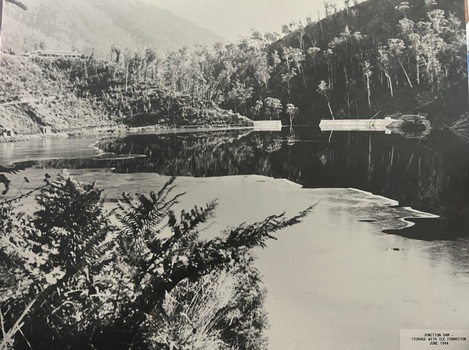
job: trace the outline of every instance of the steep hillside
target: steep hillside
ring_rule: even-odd
[[[135,51],[149,48],[161,52],[173,49],[177,49],[185,45],[200,44],[211,44],[225,39],[193,23],[155,6],[139,0],[120,1],[106,0],[85,0],[78,2],[71,0],[25,0],[24,2],[28,7],[28,11],[24,11],[14,6],[6,6],[5,17],[5,50],[10,49],[17,53],[41,48],[52,49],[62,48],[69,49],[73,47],[88,53],[94,50],[95,54],[101,57],[105,57],[109,54],[112,44]]]
[[[104,126],[115,124],[98,108],[95,100],[79,98],[74,94],[69,83],[62,72],[42,66],[27,58],[3,54],[0,58],[0,132],[10,129],[19,134],[39,133],[42,127],[50,127],[53,132],[84,128]]]
[[[152,84],[141,79],[136,79],[133,71],[127,80],[129,84],[124,83],[122,66],[104,60],[48,59],[10,55],[5,53],[0,56],[0,142],[4,140],[11,140],[10,130],[14,132],[14,139],[28,138],[33,134],[41,134],[45,127],[55,133],[88,133],[101,130],[118,129],[122,130],[128,127],[149,128],[154,129],[155,124],[165,127],[221,127],[250,125],[249,121],[239,115],[217,108],[214,104],[194,100],[188,95],[169,90],[163,86]]]
[[[295,104],[306,118],[322,119],[332,117],[328,107],[330,102],[335,118],[368,118],[377,114],[408,113],[426,113],[435,125],[441,126],[451,123],[468,109],[466,42],[464,23],[464,2],[457,0],[369,0],[340,10],[329,6],[327,17],[318,22],[310,22],[305,26],[294,24],[283,30],[287,35],[267,49],[274,67],[270,76],[271,95]],[[279,59],[280,64],[275,64],[275,59]]]

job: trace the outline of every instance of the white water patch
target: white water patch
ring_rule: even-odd
[[[0,144],[2,151],[0,155],[0,165],[8,165],[15,163],[30,161],[42,161],[64,159],[86,159],[113,160],[121,160],[146,157],[145,155],[137,154],[116,154],[112,152],[105,152],[97,146],[99,141],[92,138],[83,138],[57,139],[50,139],[46,138],[41,140],[22,141],[14,143],[4,143]]]
[[[78,159],[95,157],[103,154],[103,151],[92,145],[95,143],[95,138],[85,138],[80,138],[58,139],[46,138],[39,140],[22,141],[11,143],[1,143],[0,148],[2,151],[0,154],[0,164],[4,165],[8,165],[14,162],[33,161],[60,159]]]
[[[398,219],[405,224],[403,228],[411,227],[416,224],[408,219],[419,218],[435,219],[440,217],[437,215],[425,212],[407,206],[405,207],[399,207],[404,211],[409,213],[409,216],[403,216]],[[348,189],[362,193],[369,198],[373,200],[379,199],[384,201],[388,201],[388,205],[394,207],[398,206],[400,202],[380,195],[376,195],[370,192],[358,189],[350,188]],[[362,219],[365,220],[367,219]]]

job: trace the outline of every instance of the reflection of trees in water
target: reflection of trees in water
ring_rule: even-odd
[[[398,200],[402,204],[448,217],[461,213],[469,208],[468,184],[469,162],[465,156],[468,146],[443,133],[437,133],[426,141],[417,142],[393,136],[386,136],[377,134],[361,136],[357,135],[348,141],[346,137],[336,143],[331,143],[326,150],[320,150],[318,154],[322,166],[318,168],[311,166],[311,172],[321,173],[315,174],[317,181],[311,182],[307,176],[304,180],[306,185],[316,187],[342,186],[347,187],[355,187]]]
[[[469,146],[442,132],[436,132],[424,141],[407,140],[395,135],[352,133],[335,133],[329,143],[328,134],[322,136],[322,142],[309,142],[301,138],[289,147],[284,147],[271,156],[272,176],[286,177],[307,187],[352,187],[368,191],[398,200],[400,204],[448,217],[463,214],[469,207],[469,162],[466,155],[469,150]]]
[[[408,140],[398,136],[366,133],[336,133],[329,139],[329,134],[316,134],[301,130],[286,130],[283,134],[273,133],[253,133],[241,135],[235,133],[197,134],[186,135],[132,136],[110,142],[103,142],[100,147],[106,150],[121,153],[139,153],[148,155],[148,160],[135,162],[135,169],[129,169],[128,162],[117,171],[153,171],[166,175],[211,176],[254,174],[285,178],[299,183],[307,187],[354,187],[398,200],[401,204],[449,217],[469,208],[468,181],[469,162],[465,160],[466,145],[444,133],[434,133],[425,141]]]
[[[167,175],[192,176],[216,176],[250,174],[269,174],[270,165],[268,155],[278,150],[282,143],[275,142],[271,134],[263,135],[253,133],[240,135],[236,133],[225,132],[208,134],[202,133],[167,135],[146,135],[130,136],[115,140],[102,141],[99,146],[106,151],[126,154],[131,153],[146,154],[147,160],[136,163],[136,168],[132,171],[149,171]],[[128,162],[122,167],[118,167],[115,171],[129,171]]]

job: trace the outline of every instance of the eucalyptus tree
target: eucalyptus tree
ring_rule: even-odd
[[[279,54],[277,50],[275,50],[271,53],[270,57],[271,63],[272,61],[272,66],[273,68],[277,68],[281,63],[282,62],[279,56]]]
[[[158,57],[155,51],[152,50],[147,48],[145,51],[144,55],[144,59],[143,63],[144,67],[144,80],[146,83],[148,68],[151,66],[152,75],[152,79],[155,79],[155,63],[157,63]]]
[[[262,101],[258,100],[257,100],[254,105],[255,106],[251,107],[251,113],[252,113],[254,117],[256,117],[260,116],[263,106],[263,105]]]
[[[334,83],[333,85],[334,80],[333,78],[334,74],[333,70],[334,56],[335,55],[332,49],[328,48],[323,54],[327,65],[328,83],[332,91],[334,88]]]
[[[406,47],[402,39],[388,39],[388,44],[390,56],[391,56],[394,62],[397,62],[402,69],[404,73],[410,88],[413,88],[413,86],[410,78],[408,73],[403,64],[403,62],[405,55],[405,51]]]
[[[443,39],[432,33],[429,33],[422,37],[422,48],[424,59],[426,64],[426,68],[425,72],[432,91],[434,91],[435,83],[437,88],[439,89],[441,78],[442,68],[441,63],[439,57],[444,50],[445,43],[444,43]]]
[[[254,80],[258,83],[260,87],[264,87],[266,95],[268,92],[268,85],[272,71],[272,67],[268,65],[267,53],[263,51],[257,50],[252,53],[250,59],[251,67],[253,74]]]
[[[385,46],[379,46],[378,51],[378,65],[381,70],[384,74],[386,78],[387,82],[387,85],[389,89],[392,98],[394,95],[393,88],[393,84],[391,75],[392,63],[390,58],[389,49]]]
[[[232,77],[235,71],[235,67],[232,61],[227,58],[222,58],[222,62],[221,62],[219,71],[215,73],[218,89],[225,100],[230,90],[231,85]]]
[[[326,18],[331,16],[336,13],[337,8],[334,1],[332,0],[324,0],[324,13],[326,17]]]
[[[302,50],[297,48],[292,48],[291,54],[291,58],[294,64],[299,75],[302,79],[303,85],[306,86],[306,81],[304,65],[305,59],[306,57]]]
[[[4,2],[13,4],[20,8],[24,10],[28,10],[27,9],[26,5],[19,1],[15,0],[0,0],[0,55],[2,51],[2,41],[3,29],[3,25],[4,5],[6,3]]]
[[[294,22],[291,22],[287,25],[283,25],[282,30],[282,31],[286,36],[290,36],[291,35],[295,37],[299,44],[300,49],[304,52],[304,42],[305,28],[302,22],[301,21],[295,22],[297,21],[292,21]]]
[[[420,85],[420,70],[422,50],[421,40],[421,36],[415,31],[416,27],[415,23],[411,19],[405,18],[400,20],[398,25],[400,33],[403,38],[407,44],[407,51],[413,58],[415,66],[415,73],[417,84]]]
[[[298,107],[297,107],[291,103],[290,103],[286,105],[286,113],[289,117],[290,121],[290,127],[294,126],[292,124],[294,118],[298,115],[299,111]]]
[[[265,111],[266,115],[269,115],[270,119],[271,120],[272,120],[272,116],[276,116],[277,119],[279,119],[279,114],[282,109],[282,104],[280,100],[276,98],[268,97],[264,100]]]
[[[252,97],[253,91],[253,87],[247,87],[238,81],[235,81],[234,85],[228,94],[228,100],[232,102],[235,106],[235,110],[238,111],[238,106],[244,115],[246,111],[245,107],[248,101]]]
[[[290,81],[295,75],[299,75],[302,80],[303,86],[306,86],[306,81],[304,65],[305,60],[306,56],[301,49],[292,47],[283,47],[283,54],[282,54],[284,61],[285,59],[286,73],[282,76],[284,76],[284,81],[288,82],[287,83],[288,91],[290,91]]]
[[[467,44],[466,39],[466,31],[461,20],[453,13],[450,13],[447,19],[447,24],[444,35],[446,44],[443,53],[439,56],[443,67],[444,75],[447,84],[453,84],[459,82],[465,85],[467,80],[466,57]]]
[[[347,61],[348,53],[347,46],[347,41],[346,37],[341,35],[340,37],[334,37],[328,45],[330,51],[326,53],[327,58],[330,69],[331,88],[334,90],[337,80],[337,73],[340,69],[342,63],[342,69],[345,74],[345,80],[349,79],[348,78],[347,71]]]
[[[346,88],[344,94],[344,99],[347,105],[347,115],[350,120],[351,116],[350,107],[353,101],[353,93],[356,89],[356,81],[353,79],[347,79],[346,84]]]
[[[410,7],[409,2],[402,2],[394,8],[400,12],[404,15],[404,18],[407,18],[407,12],[409,11]]]
[[[345,46],[345,56],[344,54],[345,61],[348,57],[350,60],[350,64],[353,65],[354,53],[354,47],[353,34],[350,30],[348,25],[346,25],[343,32],[340,33],[340,44]]]
[[[331,94],[332,88],[331,90],[330,84],[326,83],[323,79],[318,86],[317,90],[316,90],[318,94],[324,96],[327,102],[327,105],[332,119],[335,119],[334,116],[331,106],[330,102],[331,100]]]
[[[129,74],[131,63],[132,57],[131,53],[127,48],[124,52],[124,60],[125,78],[125,91],[127,91],[128,90]]]
[[[368,60],[366,60],[361,63],[364,77],[366,82],[366,86],[367,96],[368,107],[371,108],[371,86],[370,82],[372,74],[372,66]]]
[[[285,72],[281,74],[282,82],[286,83],[286,86],[288,98],[290,98],[291,89],[291,85],[290,82],[293,77],[296,76],[296,72],[294,68],[292,67],[293,59],[293,51],[294,49],[290,47],[283,47],[282,56],[283,59],[285,63],[284,71]]]
[[[316,57],[321,50],[319,47],[314,46],[307,48],[307,57],[309,57],[313,63],[313,68],[316,73]]]

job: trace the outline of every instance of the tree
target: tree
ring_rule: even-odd
[[[286,112],[289,117],[290,121],[290,127],[292,127],[292,124],[293,120],[299,112],[299,109],[291,103],[290,103],[286,105]]]
[[[372,75],[372,67],[369,61],[367,60],[366,60],[362,62],[362,64],[363,74],[366,80],[366,87],[367,95],[368,107],[371,108],[371,88],[370,79]]]
[[[144,81],[148,80],[147,79],[147,75],[148,67],[151,66],[152,68],[152,79],[154,79],[154,62],[157,61],[157,53],[152,50],[147,48],[145,51],[144,56],[144,64],[143,62],[144,68]]]
[[[270,58],[271,59],[273,68],[275,68],[281,63],[281,59],[280,58],[277,50],[275,50],[271,53]]]
[[[330,47],[324,52],[324,56],[327,64],[328,80],[328,84],[332,91],[334,88],[334,76],[333,67],[334,57],[335,55],[332,49]]]
[[[317,54],[322,50],[320,48],[313,46],[311,48],[310,46],[307,50],[308,57],[310,57],[313,63],[313,68],[316,73],[316,58]]]
[[[228,94],[228,100],[232,102],[233,102],[236,111],[238,111],[237,108],[240,107],[242,113],[245,114],[246,110],[245,111],[245,106],[247,102],[252,96],[253,92],[253,88],[251,87],[245,87],[244,85],[237,81],[236,80],[233,88],[232,88]]]
[[[22,2],[15,0],[0,0],[0,55],[2,51],[2,46],[3,22],[4,8],[4,4],[5,2],[13,4],[19,7],[24,10],[27,10],[27,7]]]
[[[264,100],[265,111],[266,115],[269,115],[270,119],[271,120],[272,120],[272,116],[275,116],[278,120],[279,118],[279,114],[282,109],[282,104],[280,100],[276,98],[268,97]]]
[[[382,70],[387,80],[387,85],[389,89],[392,98],[394,96],[392,79],[390,73],[391,68],[392,70],[392,64],[389,53],[389,49],[385,46],[380,46],[378,49],[378,55],[379,53],[378,60],[380,69]]]
[[[332,110],[330,102],[331,96],[331,88],[329,84],[327,84],[323,79],[318,86],[317,93],[320,95],[324,96],[327,102],[327,105],[332,119],[335,119]]]
[[[305,60],[305,55],[302,50],[301,50],[297,48],[291,48],[291,51],[289,56],[292,61],[295,65],[298,73],[302,79],[303,85],[304,86],[306,86],[306,78],[304,70],[303,64]]]
[[[336,0],[324,0],[324,11],[326,18],[327,18],[331,16],[336,13],[337,9],[337,7],[335,1]]]
[[[282,56],[285,61],[286,72],[282,74],[282,81],[286,83],[287,88],[288,98],[290,97],[291,87],[290,83],[291,79],[297,75],[297,71],[301,75],[303,70],[301,64],[304,60],[304,56],[301,50],[296,48],[288,47],[283,47],[283,52]],[[291,66],[294,62],[297,68],[296,69]]]
[[[426,72],[432,92],[436,83],[437,89],[439,89],[441,78],[442,66],[439,57],[441,52],[444,51],[445,44],[442,38],[432,33],[429,33],[422,37],[421,41],[422,49],[423,56],[426,63]]]
[[[413,86],[409,76],[403,64],[404,55],[404,51],[406,47],[402,39],[388,39],[388,45],[390,54],[393,60],[397,62],[402,69],[404,73],[410,88],[413,88]]]
[[[412,20],[404,18],[399,21],[399,29],[404,39],[409,44],[407,45],[410,52],[414,57],[415,59],[416,80],[418,85],[420,85],[420,75],[421,53],[422,50],[421,45],[421,36],[414,32],[415,24]]]
[[[353,101],[352,99],[353,93],[356,89],[356,81],[353,79],[347,79],[346,84],[346,89],[344,95],[344,99],[347,105],[347,114],[348,118],[352,118],[351,117],[350,107]]]
[[[263,107],[263,105],[262,101],[258,100],[257,100],[254,105],[251,109],[253,116],[256,117],[260,116],[261,111]]]
[[[128,89],[128,85],[130,73],[130,69],[132,62],[132,57],[131,53],[127,48],[124,52],[124,61],[125,79],[125,91],[129,90]]]
[[[405,16],[403,17],[406,18],[408,17],[406,15],[408,10],[410,9],[409,2],[402,2],[394,8]]]

